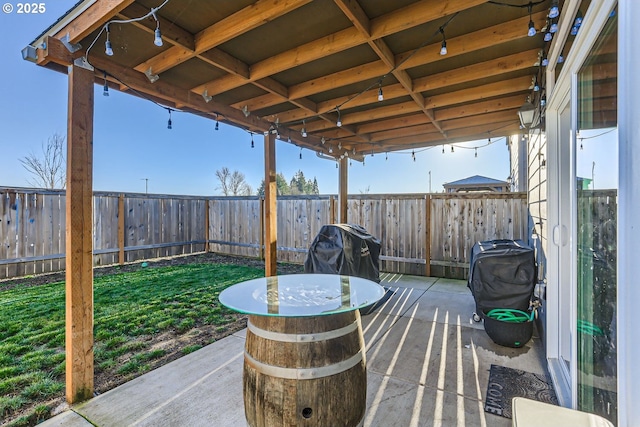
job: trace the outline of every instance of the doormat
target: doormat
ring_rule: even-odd
[[[502,416],[506,418],[512,418],[512,398],[517,397],[522,397],[546,403],[558,405],[558,401],[550,379],[545,375],[532,373],[520,370],[492,364],[490,369],[490,373],[485,403],[485,412]]]

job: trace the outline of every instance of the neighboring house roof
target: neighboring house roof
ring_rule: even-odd
[[[504,192],[509,191],[509,184],[508,182],[482,176],[476,175],[470,177],[448,183],[443,184],[446,192],[477,191],[483,191]]]

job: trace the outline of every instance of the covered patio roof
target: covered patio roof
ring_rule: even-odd
[[[558,1],[417,0],[82,0],[23,50],[23,58],[69,75],[67,150],[66,237],[66,392],[69,403],[87,399],[93,395],[93,346],[92,191],[94,84],[148,99],[167,111],[169,127],[172,112],[183,111],[242,128],[248,132],[264,134],[265,172],[264,245],[265,275],[276,275],[276,190],[275,139],[285,140],[339,161],[338,220],[347,222],[347,180],[348,158],[362,159],[367,154],[504,136],[520,132],[518,112],[522,105],[539,106],[545,93],[534,89],[543,85],[542,60],[548,52],[555,56],[568,36],[566,31],[550,43],[543,40],[542,28],[566,16],[572,19],[576,9],[562,11],[558,18],[549,17],[550,8]]]
[[[354,159],[366,154],[504,136],[519,132],[518,110],[529,98],[536,106],[542,92],[534,92],[534,84],[543,79],[540,63],[545,47],[542,30],[548,28],[550,0],[537,1],[437,0],[299,0],[175,1],[146,0],[94,1],[86,0],[79,3],[32,44],[38,51],[25,56],[41,65],[64,71],[74,61],[94,70],[96,83],[155,101],[169,110],[186,111],[257,133],[272,131],[278,138],[337,159],[346,152]],[[162,46],[154,45],[155,29],[161,30]],[[530,19],[537,30],[536,36],[527,36]],[[107,37],[114,55],[104,53]],[[56,42],[65,38],[66,47]],[[446,41],[446,55],[440,53]]]

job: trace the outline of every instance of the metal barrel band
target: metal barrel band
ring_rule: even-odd
[[[357,320],[350,324],[341,328],[329,331],[309,334],[289,334],[269,331],[257,327],[249,320],[247,324],[248,331],[261,338],[273,341],[299,343],[323,341],[329,340],[341,337],[358,330],[359,322]]]
[[[299,380],[323,378],[341,373],[347,371],[357,365],[364,360],[363,355],[363,350],[361,349],[355,354],[349,358],[340,362],[325,366],[313,368],[288,368],[270,365],[255,360],[250,354],[245,351],[244,355],[246,364],[260,373],[273,377],[287,379],[295,379]]]

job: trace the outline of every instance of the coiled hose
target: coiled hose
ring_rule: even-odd
[[[529,313],[515,309],[497,308],[489,311],[486,316],[499,321],[513,323],[522,323],[530,321],[533,321],[535,314],[535,310],[533,310]]]

